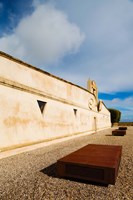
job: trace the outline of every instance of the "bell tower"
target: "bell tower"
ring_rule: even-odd
[[[90,80],[90,78],[87,83],[87,88],[89,92],[93,93],[96,99],[97,102],[98,100],[98,89],[96,84],[94,80]]]

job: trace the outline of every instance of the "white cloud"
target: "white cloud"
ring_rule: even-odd
[[[58,10],[50,4],[45,4],[43,5],[37,4],[35,10],[31,15],[26,17],[22,19],[12,35],[6,35],[0,39],[0,44],[1,50],[6,52],[17,57],[27,61],[27,62],[38,65],[53,63],[59,60],[69,53],[75,53],[77,52],[85,37],[76,24],[70,23],[65,13]]]
[[[133,97],[129,97],[124,99],[123,100],[118,98],[115,98],[111,100],[104,100],[105,103],[106,101],[106,105],[109,105],[113,107],[120,107],[124,109],[129,109],[133,110]]]
[[[88,54],[85,59],[83,65],[87,66],[85,70],[84,76],[89,76],[96,81],[101,92],[109,92],[127,90],[132,90],[133,81],[132,77],[133,71],[133,58],[132,60],[133,54],[133,23],[132,18],[133,20],[133,3],[129,1],[120,0],[116,0],[106,1],[103,0],[98,3],[89,3],[91,9],[89,10],[86,22],[84,17],[84,22],[79,22],[84,24],[84,30],[87,36],[85,46],[87,52],[88,50]]]
[[[91,1],[93,0],[84,0],[84,4],[82,0],[48,0],[55,4],[57,8],[59,8],[67,13],[70,19],[76,23],[86,35],[86,39],[82,46],[79,56],[73,59],[69,62],[64,61],[62,67],[63,65],[63,73],[60,67],[58,74],[64,78],[82,86],[86,86],[85,80],[89,78],[94,79],[98,86],[99,91],[108,93],[113,92],[128,90],[132,90],[133,81],[132,77],[133,71],[133,30],[133,3],[128,0],[113,0],[109,1],[105,0],[98,1],[100,0]],[[71,77],[67,75],[71,73]],[[44,0],[39,1],[44,2]],[[40,0],[36,0],[37,2]]]

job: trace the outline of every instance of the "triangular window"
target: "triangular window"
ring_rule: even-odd
[[[77,109],[73,109],[75,116],[77,115]]]
[[[47,102],[42,101],[38,100],[37,100],[41,113],[43,114],[45,106]]]

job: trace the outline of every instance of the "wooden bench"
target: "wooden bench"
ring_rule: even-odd
[[[115,136],[122,136],[126,135],[126,130],[122,130],[116,129],[112,131],[112,135]]]
[[[86,146],[62,158],[57,161],[57,176],[61,177],[76,178],[106,184],[115,184],[116,179],[118,172],[120,161],[121,160],[122,146],[106,145],[90,144]]]

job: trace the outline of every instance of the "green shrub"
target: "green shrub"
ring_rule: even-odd
[[[121,112],[120,111],[115,109],[109,108],[108,110],[110,111],[111,115],[111,123],[118,123],[120,120],[121,116]]]

